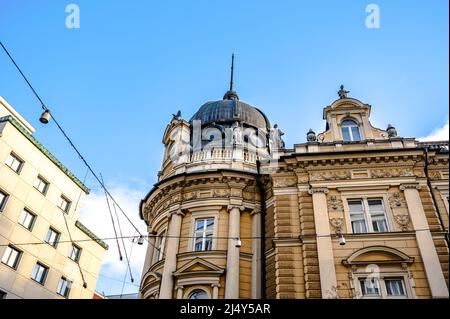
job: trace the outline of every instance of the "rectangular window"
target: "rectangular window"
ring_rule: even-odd
[[[360,281],[361,291],[363,296],[366,297],[373,297],[377,298],[381,297],[380,290],[379,281],[375,278],[366,278],[361,280]]]
[[[45,241],[52,246],[56,248],[57,245],[59,241],[60,235],[60,233],[54,229],[50,227],[47,233]]]
[[[156,246],[157,250],[156,254],[157,258],[156,261],[159,261],[163,259],[164,255],[165,237],[165,231],[163,231],[158,237]]]
[[[76,262],[78,262],[81,254],[81,248],[76,245],[73,244],[70,251],[69,258]]]
[[[359,200],[349,200],[348,203],[350,215],[350,217],[353,233],[365,233],[367,232],[365,216],[362,200],[357,199]]]
[[[44,195],[45,195],[48,189],[49,185],[49,183],[44,179],[40,176],[38,176],[34,182],[33,185],[36,189]]]
[[[12,153],[10,153],[7,158],[5,164],[8,166],[17,173],[21,173],[20,172],[23,166],[24,161],[19,158],[19,157]]]
[[[214,218],[209,218],[205,219],[197,219],[195,222],[194,239],[195,237],[194,246],[194,251],[206,251],[212,249],[212,241],[214,225]]]
[[[49,268],[38,262],[37,262],[33,270],[31,278],[37,282],[43,285],[45,282],[48,272]]]
[[[62,296],[66,298],[69,296],[70,290],[70,289],[72,282],[68,280],[64,277],[61,277],[57,289],[57,293]]]
[[[386,291],[388,297],[406,297],[405,288],[404,289],[403,279],[399,278],[392,278],[390,279],[385,279]]]
[[[350,219],[353,233],[381,232],[385,232],[389,231],[388,226],[386,215],[385,207],[382,198],[371,198],[367,199],[365,198],[363,199],[350,199],[347,201],[349,209]]]
[[[372,298],[385,299],[387,298],[392,299],[396,299],[407,298],[407,294],[403,278],[396,278],[389,277],[380,279],[374,278],[364,278],[359,279],[361,291],[362,298]]]
[[[58,207],[66,213],[70,212],[69,211],[71,202],[65,197],[62,194],[59,200]]]
[[[0,190],[0,211],[1,213],[4,209],[9,196],[8,194]]]
[[[373,230],[375,232],[386,232],[387,230],[387,225],[383,203],[381,199],[368,199],[368,203]]]
[[[31,231],[34,225],[36,217],[37,216],[26,209],[24,209],[21,214],[19,218],[19,224],[23,225],[26,228]]]
[[[20,259],[22,252],[13,247],[14,246],[8,245],[10,246],[7,246],[3,256],[2,259],[2,263],[3,263],[14,269],[17,269]]]

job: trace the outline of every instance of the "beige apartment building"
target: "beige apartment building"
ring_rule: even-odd
[[[424,143],[412,138],[399,136],[393,125],[386,125],[386,129],[375,128],[370,122],[371,106],[347,95],[342,86],[337,99],[323,109],[325,129],[322,133],[305,132],[306,141],[289,148],[283,142],[283,132],[258,109],[240,100],[232,86],[222,100],[206,102],[188,121],[181,118],[180,112],[174,115],[163,136],[165,153],[158,181],[140,204],[140,215],[148,226],[149,244],[140,287],[140,298],[166,299],[271,298],[448,298],[449,266],[448,232],[449,214],[449,164],[448,141]]]
[[[0,298],[31,298],[35,299],[64,298],[93,298],[99,272],[104,253],[108,246],[88,229],[78,220],[80,207],[90,190],[52,155],[33,135],[35,129],[0,96]]]

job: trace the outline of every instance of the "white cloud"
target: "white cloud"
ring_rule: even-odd
[[[95,190],[88,195],[80,213],[80,221],[96,234],[99,238],[111,238],[115,236],[105,197],[103,190]],[[97,286],[107,294],[121,294],[123,277],[128,273],[126,259],[121,240],[119,240],[124,261],[120,261],[116,240],[110,240],[106,241],[110,248],[105,253]],[[149,189],[144,189],[142,182],[137,189],[124,184],[115,183],[108,187],[109,191],[119,204],[133,223],[143,235],[147,234],[145,223],[139,218],[139,203]],[[124,239],[128,254],[130,261],[131,268],[134,279],[134,285],[130,285],[130,280],[128,275],[126,281],[127,285],[124,293],[132,291],[136,292],[140,283],[141,274],[146,252],[147,244],[146,240],[143,245],[132,243],[131,239]],[[119,217],[121,229],[124,236],[133,236],[138,234],[134,228],[117,208],[117,213]],[[111,206],[112,213],[115,218],[113,207]],[[118,234],[119,235],[117,222],[115,221]]]
[[[430,134],[424,137],[419,138],[418,140],[423,141],[436,141],[449,140],[449,119],[447,119],[446,124],[442,127],[434,129]]]

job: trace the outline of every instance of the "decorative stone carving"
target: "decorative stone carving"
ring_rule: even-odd
[[[406,206],[406,202],[402,196],[400,192],[395,192],[390,195],[388,199],[390,204],[390,206],[392,209]]]
[[[400,190],[411,189],[415,189],[420,190],[421,188],[421,186],[417,184],[413,183],[411,184],[403,184],[400,186]]]
[[[188,200],[195,199],[197,196],[196,192],[187,192],[183,194],[183,198],[184,200]]]
[[[436,180],[441,179],[441,175],[439,171],[433,170],[434,171],[430,171],[429,174],[428,173],[430,179],[432,180]]]
[[[293,177],[283,177],[285,178],[277,177],[279,178],[274,178],[273,182],[273,186],[276,187],[288,187],[295,186],[297,183],[297,178]]]
[[[231,191],[231,197],[240,197],[238,198],[242,197],[242,189],[234,188],[232,188]]]
[[[394,219],[396,223],[400,225],[402,231],[407,231],[408,229],[408,225],[410,222],[410,216],[406,214],[403,214],[399,215],[394,215]]]
[[[370,171],[373,178],[380,178],[399,177],[410,177],[414,176],[414,171],[410,168],[394,168],[390,169],[386,168],[387,169],[373,169]]]
[[[254,200],[255,198],[255,194],[251,192],[243,192],[242,194],[244,199],[247,200]]]
[[[329,192],[327,188],[313,188],[309,189],[308,193],[312,195],[312,194],[317,193],[322,193],[327,194]]]
[[[230,192],[229,189],[215,189],[214,192],[214,197],[219,198],[226,198],[230,196]]]
[[[343,204],[342,200],[338,199],[336,195],[331,195],[328,200],[328,208],[330,211],[333,210],[342,211],[343,209]]]
[[[171,205],[173,203],[179,202],[181,199],[181,194],[178,193],[178,194],[173,195],[170,200]]]
[[[335,231],[337,234],[342,233],[342,228],[344,223],[344,219],[341,217],[337,218],[332,218],[330,219],[330,223],[335,230]]]
[[[334,180],[351,179],[351,172],[348,170],[342,170],[340,171],[329,171],[315,172],[311,172],[310,179],[312,181],[323,181]]]

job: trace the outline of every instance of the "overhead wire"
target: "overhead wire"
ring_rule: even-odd
[[[68,142],[91,173],[103,189],[109,195],[111,199],[117,206],[121,212],[127,220],[140,235],[142,235],[137,227],[131,220],[106,187],[94,171],[91,166],[84,157],[64,130],[55,117],[53,113],[51,113],[52,118],[56,125]],[[46,111],[50,111],[36,91],[30,82],[20,68],[14,59],[6,48],[0,40],[1,46],[7,55],[21,75],[33,93],[40,103],[42,108]]]

